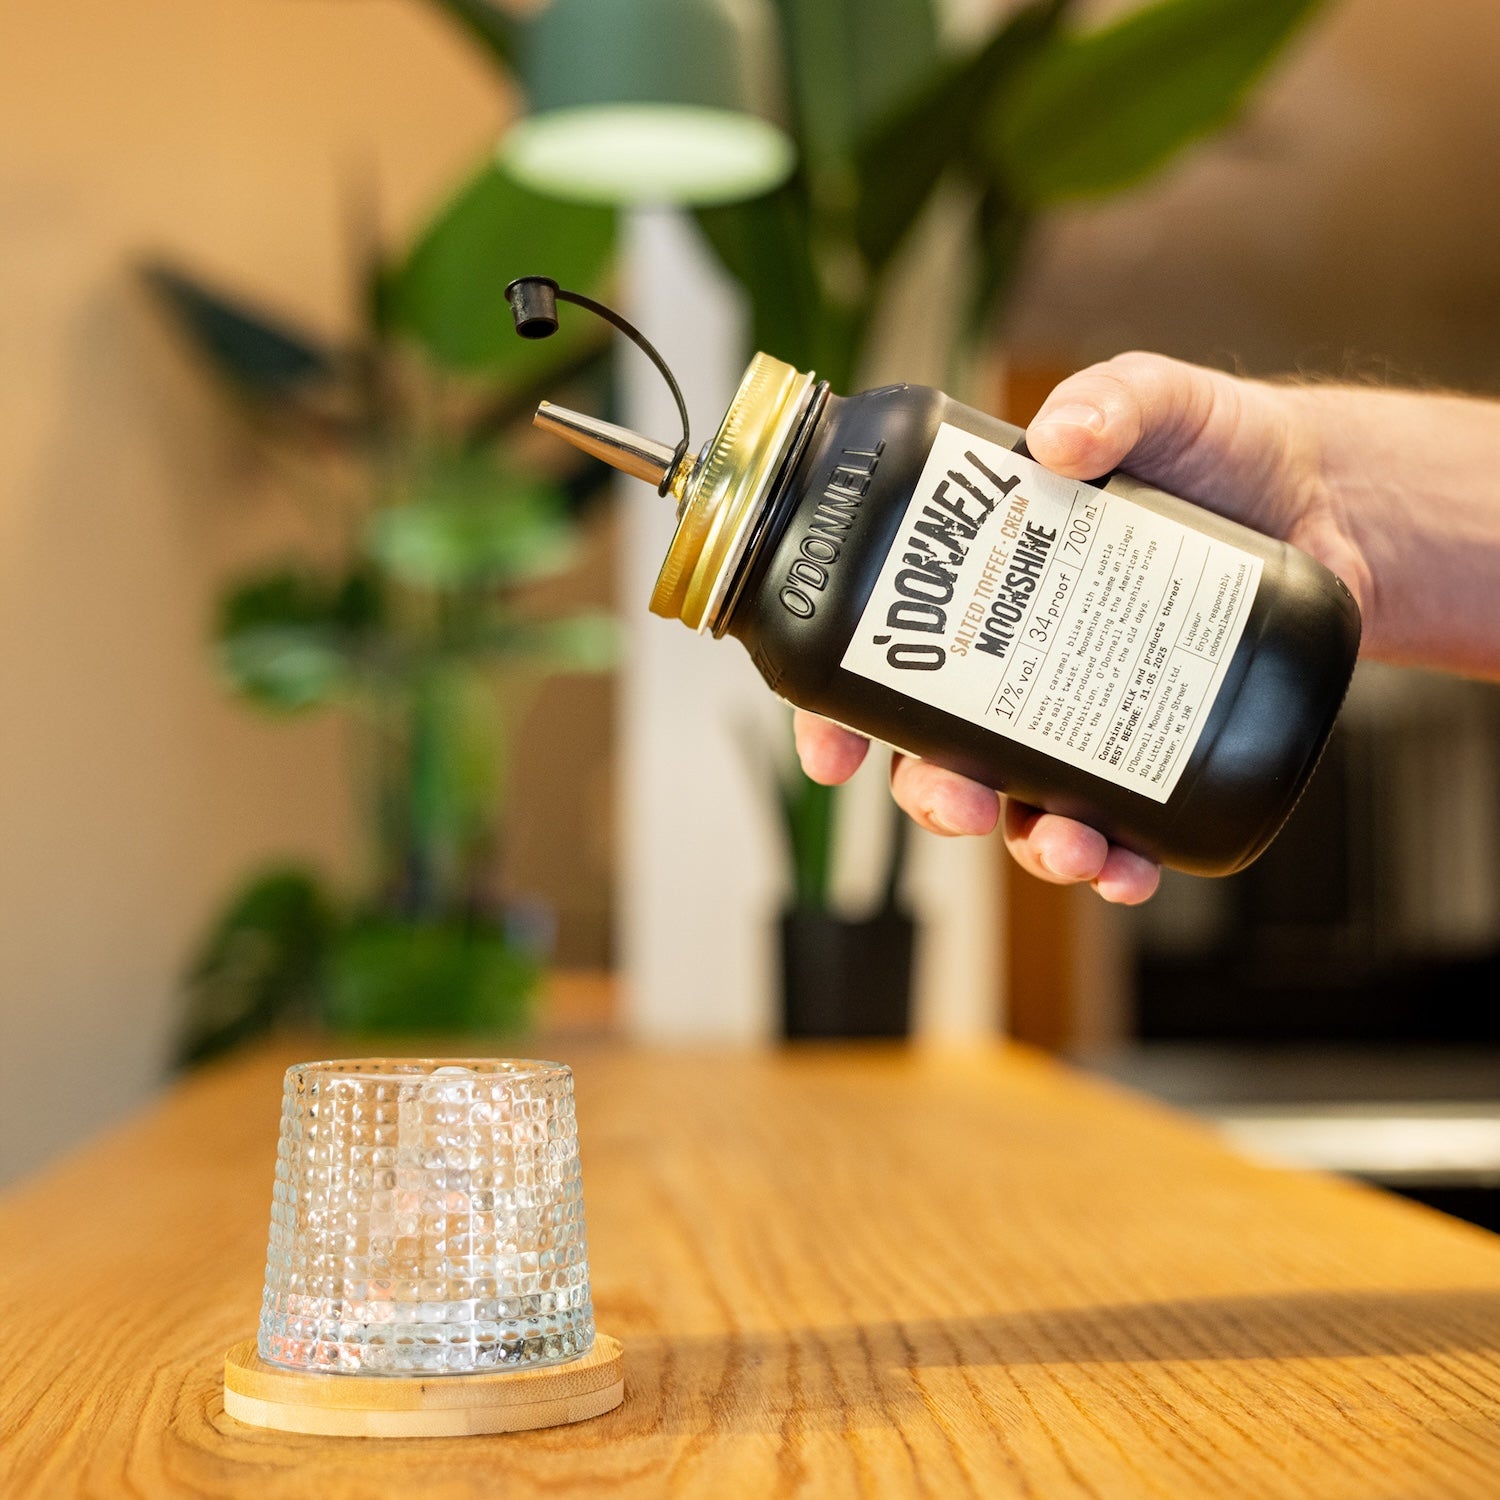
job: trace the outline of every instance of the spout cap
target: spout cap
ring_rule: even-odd
[[[557,299],[558,283],[550,278],[539,276],[515,278],[504,290],[511,309],[517,333],[524,338],[536,341],[549,337],[558,330]]]

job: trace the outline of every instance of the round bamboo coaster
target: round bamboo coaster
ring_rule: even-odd
[[[601,1415],[621,1404],[624,1395],[622,1349],[618,1341],[600,1334],[589,1353],[568,1363],[527,1370],[467,1373],[447,1376],[404,1377],[307,1374],[272,1366],[261,1359],[253,1339],[232,1346],[225,1358],[224,1409],[228,1415],[251,1425],[304,1434],[373,1437],[455,1436],[518,1431],[574,1423]]]

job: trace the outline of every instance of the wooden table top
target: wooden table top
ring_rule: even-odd
[[[220,1369],[225,1348],[255,1330],[285,1052],[263,1051],[193,1076],[137,1120],[8,1195],[0,1208],[0,1376],[5,1388],[0,1490],[5,1496],[486,1497],[498,1495],[755,1496],[1315,1497],[1319,1500],[1500,1494],[1500,1239],[1357,1186],[1241,1162],[1198,1126],[1014,1049],[963,1055],[841,1050],[705,1055],[623,1050],[579,1042],[560,1050],[576,1069],[597,1322],[626,1344],[626,1403],[581,1426],[508,1436],[389,1441],[288,1436],[241,1426],[223,1414]]]

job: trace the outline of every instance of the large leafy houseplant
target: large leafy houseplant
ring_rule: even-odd
[[[941,46],[934,0],[777,0],[798,169],[780,189],[756,200],[699,211],[698,220],[720,259],[749,295],[755,345],[829,380],[835,391],[857,390],[902,268],[901,252],[940,200],[967,223],[967,274],[947,292],[959,305],[938,312],[953,319],[952,381],[962,385],[969,356],[997,335],[1037,216],[1057,204],[1120,192],[1145,180],[1190,144],[1232,121],[1272,59],[1316,8],[1319,0],[1156,0],[1093,30],[1072,25],[1073,0],[1033,0],[1013,8],[988,36],[960,52]],[[794,775],[782,781],[781,801],[798,907],[827,908],[835,792]],[[882,886],[893,897],[899,881],[893,867]],[[898,867],[905,843],[897,838],[890,858]]]
[[[220,673],[244,701],[274,715],[342,708],[356,728],[370,856],[353,890],[335,892],[317,872],[293,864],[257,873],[229,902],[192,966],[183,1058],[198,1059],[290,1016],[352,1030],[506,1030],[523,1023],[544,946],[504,898],[498,868],[506,751],[529,686],[549,671],[601,669],[611,659],[611,622],[594,612],[546,617],[526,603],[534,585],[569,565],[599,469],[546,474],[521,457],[516,438],[541,393],[597,375],[605,349],[585,324],[542,347],[515,339],[501,291],[508,270],[546,264],[576,286],[597,286],[612,260],[613,218],[609,211],[537,198],[487,164],[463,185],[403,254],[361,258],[366,320],[358,335],[340,344],[263,313],[165,263],[145,268],[150,287],[273,456],[318,508],[333,545],[232,581],[220,603],[213,637]]]
[[[963,370],[975,350],[996,337],[1032,230],[1043,212],[1059,204],[1116,193],[1142,182],[1188,146],[1234,120],[1260,76],[1318,5],[1318,0],[1153,0],[1098,27],[1078,25],[1076,0],[1024,0],[967,48],[942,44],[935,0],[773,0],[780,18],[789,128],[797,147],[797,169],[783,186],[755,200],[701,209],[697,220],[718,257],[747,293],[755,345],[850,392],[858,388],[914,232],[941,203],[967,222],[968,262],[942,313],[953,322],[951,380],[963,395]],[[779,780],[778,799],[791,869],[795,911],[824,911],[829,905],[835,794],[792,771]],[[487,0],[433,0],[462,23],[505,71],[515,70],[525,26]],[[906,840],[893,837],[881,910],[893,913]]]

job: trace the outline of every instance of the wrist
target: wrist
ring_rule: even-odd
[[[1364,616],[1364,652],[1382,660],[1490,676],[1500,673],[1500,621],[1492,604],[1500,559],[1500,404],[1453,396],[1332,386],[1283,389],[1313,460],[1303,465],[1302,536],[1289,531],[1287,537],[1339,573],[1355,594]]]
[[[1280,410],[1275,428],[1282,436],[1280,502],[1285,508],[1286,521],[1278,533],[1336,574],[1350,590],[1360,607],[1366,644],[1377,633],[1380,596],[1369,546],[1370,507],[1359,500],[1360,483],[1350,462],[1349,413],[1341,409],[1346,392],[1336,387],[1272,385],[1263,387]]]

